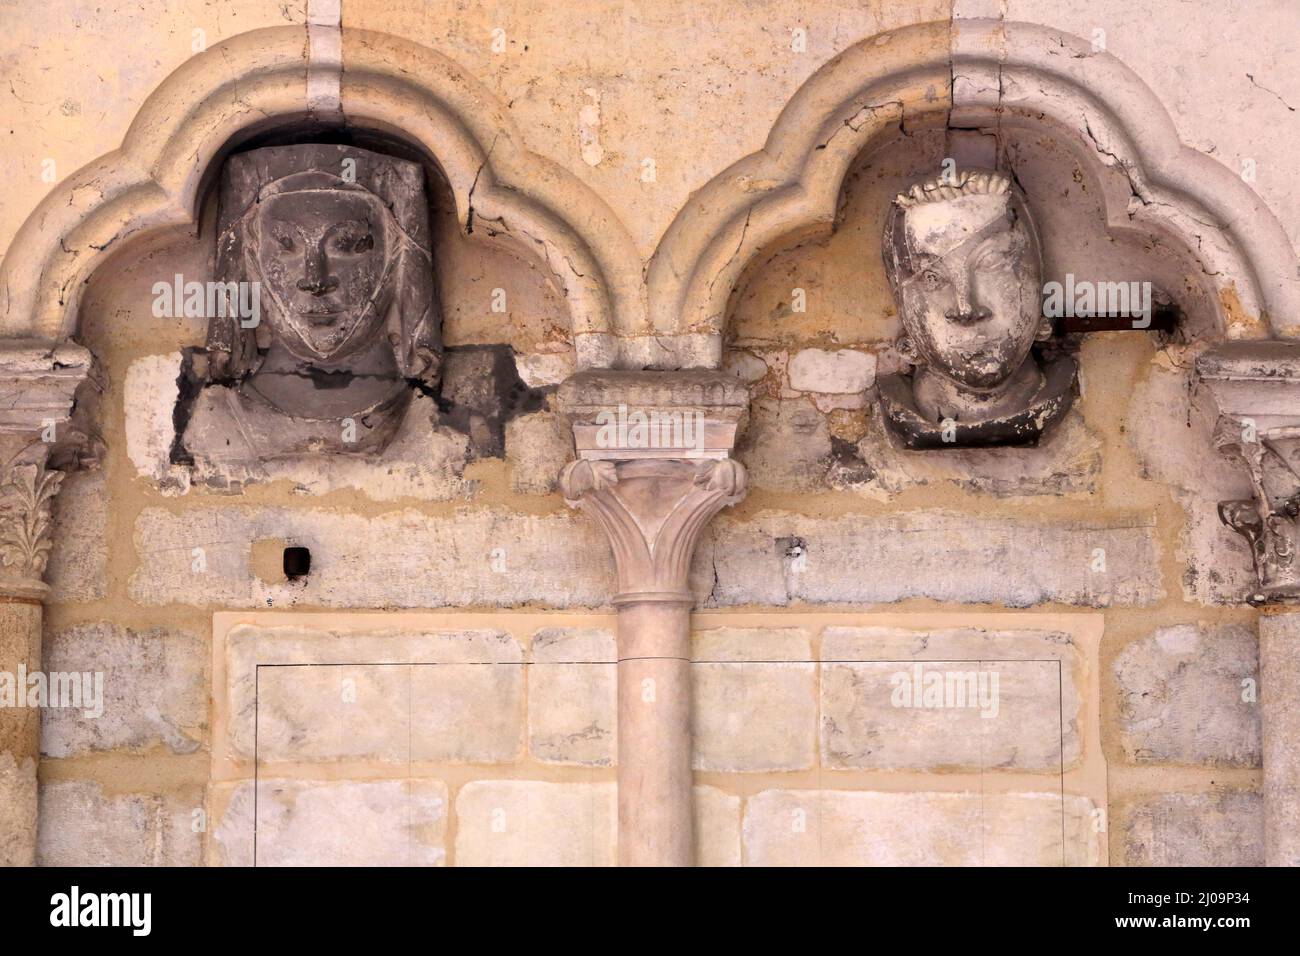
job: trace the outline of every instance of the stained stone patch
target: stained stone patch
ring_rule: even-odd
[[[41,786],[39,808],[37,858],[39,866],[198,866],[202,855],[204,797],[202,787],[189,786],[176,793],[120,793],[107,790],[92,781],[53,781]]]
[[[879,516],[863,515],[811,518],[784,512],[766,512],[742,522],[723,514],[713,521],[712,569],[715,577],[708,604],[887,603],[918,597],[957,603],[987,603],[1022,608],[1049,601],[1095,607],[1151,604],[1164,597],[1159,562],[1160,554],[1153,519],[1145,517],[1128,524],[1067,520],[1041,524],[1010,517],[961,514],[948,511],[923,511]]]
[[[1257,767],[1261,762],[1260,718],[1258,700],[1258,641],[1253,629],[1246,625],[1199,626],[1180,625],[1158,629],[1149,636],[1124,647],[1113,664],[1119,692],[1122,741],[1126,758],[1131,762]]]
[[[1142,797],[1123,807],[1113,828],[1122,839],[1126,863],[1135,866],[1262,866],[1264,862],[1263,802],[1259,793],[1250,790],[1214,793],[1166,793]]]
[[[694,833],[695,841],[695,865],[708,867],[740,866],[741,862],[740,820],[741,804],[740,798],[713,787],[697,786],[693,788]]]
[[[821,746],[823,766],[832,769],[886,769],[1059,772],[1074,765],[1081,755],[1080,698],[1081,655],[1068,634],[1060,632],[959,629],[924,631],[870,627],[829,627],[823,635],[821,681]]]
[[[107,595],[108,555],[107,549],[108,495],[105,475],[102,470],[72,472],[66,475],[54,500],[52,510],[51,548],[45,578],[50,587],[50,603],[78,603],[99,600]]]
[[[831,351],[813,348],[800,350],[791,357],[787,369],[790,387],[797,391],[837,394],[847,394],[863,392],[875,383],[876,357],[873,353],[844,349]]]
[[[255,801],[252,781],[219,787],[212,839],[213,862],[228,866],[248,866],[254,863],[254,811],[257,817],[255,862],[259,866],[441,866],[446,862],[445,837],[448,813],[448,790],[445,782],[429,779],[357,781],[261,779]]]
[[[411,667],[410,758],[416,761],[463,763],[502,763],[514,761],[522,755],[523,707],[523,664],[447,664]]]
[[[617,760],[617,675],[615,635],[604,629],[558,627],[539,630],[532,639],[533,664],[528,668],[528,708],[529,748],[532,755],[543,762],[595,766],[612,766]]]
[[[807,399],[764,399],[755,400],[751,406],[749,424],[736,451],[736,456],[747,469],[750,483],[753,487],[789,490],[811,490],[822,485],[832,450],[828,424],[825,416]]]
[[[143,510],[136,521],[135,544],[140,560],[128,583],[132,599],[146,606],[173,603],[202,606],[282,608],[300,604],[334,607],[506,606],[537,602],[559,607],[600,606],[614,593],[613,572],[601,531],[579,516],[564,512],[541,516],[521,515],[502,510],[467,510],[436,517],[408,509],[369,518],[349,511],[242,506],[221,508],[204,506],[175,513],[153,507]],[[250,542],[274,536],[311,549],[312,572],[305,580],[278,584],[259,581],[251,570]]]
[[[203,744],[207,733],[209,686],[208,671],[209,649],[207,641],[189,632],[158,628],[136,630],[105,622],[72,626],[52,633],[43,646],[43,668],[48,672],[102,675],[102,698],[99,716],[88,716],[85,709],[46,707],[42,712],[41,751],[49,757],[67,757],[122,748],[138,750],[160,745],[175,753],[193,753]]]
[[[1035,447],[928,449],[922,452],[906,450],[886,429],[878,413],[871,416],[868,432],[856,445],[858,455],[871,469],[873,480],[860,488],[886,498],[913,487],[947,484],[998,496],[1090,494],[1095,491],[1101,468],[1101,441],[1087,428],[1079,411],[1072,411]]]
[[[912,792],[908,793],[819,790],[766,790],[746,800],[743,829],[746,864],[757,866],[1033,866],[1095,865],[1100,857],[1100,842],[1092,824],[1092,803],[1085,797],[1047,793]]]
[[[518,780],[473,781],[461,787],[455,801],[457,824],[455,851],[456,866],[613,866],[616,861],[616,786],[612,783],[555,783]]]
[[[549,494],[555,490],[560,471],[573,456],[573,444],[571,430],[566,434],[563,422],[551,411],[540,411],[510,419],[505,426],[505,456],[511,468],[511,486],[516,493],[538,495]]]
[[[217,753],[248,760],[256,748],[260,760],[300,761],[366,759],[390,763],[412,760],[501,761],[518,755],[522,722],[522,650],[510,634],[492,629],[403,630],[392,628],[335,631],[294,626],[244,625],[234,626],[226,636],[226,687],[217,689],[230,723],[224,739],[216,741]]]
[[[817,710],[815,665],[810,663],[741,662],[733,663],[696,663],[692,665],[693,717],[693,765],[696,770],[746,772],[807,769],[814,765]]]

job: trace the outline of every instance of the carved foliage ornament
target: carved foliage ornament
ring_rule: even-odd
[[[1300,542],[1300,475],[1281,443],[1294,444],[1294,439],[1300,438],[1300,428],[1286,426],[1268,430],[1245,440],[1221,443],[1221,450],[1237,456],[1246,464],[1253,491],[1252,498],[1221,501],[1217,510],[1223,523],[1243,536],[1250,545],[1259,588],[1250,597],[1251,604],[1300,601],[1300,562],[1296,559]],[[1266,483],[1270,463],[1286,477],[1290,492],[1279,495],[1270,493]]]
[[[46,470],[43,465],[34,463],[18,464],[11,462],[0,476],[0,562],[7,576],[40,580],[45,571],[51,547],[51,504],[63,479],[62,472]]]
[[[1033,345],[1052,336],[1051,322],[1042,315],[1041,256],[1038,235],[1023,192],[1009,177],[999,172],[967,170],[917,183],[895,198],[887,217],[883,241],[885,268],[905,330],[898,349],[914,366],[913,374],[881,376],[880,393],[885,420],[909,448],[1035,443],[1046,427],[1066,413],[1071,402],[1077,369],[1073,359],[1062,356],[1044,368],[1032,353]]]

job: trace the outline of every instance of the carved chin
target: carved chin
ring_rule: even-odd
[[[994,388],[1006,382],[1016,369],[1000,359],[982,361],[977,358],[961,357],[955,359],[949,358],[937,363],[938,369],[951,379],[968,387],[982,390]]]
[[[327,325],[319,324],[318,318],[313,316],[296,315],[292,326],[303,346],[320,358],[327,358],[343,346],[357,324],[357,318],[341,314],[333,323]]]

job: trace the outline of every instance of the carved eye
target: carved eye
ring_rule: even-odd
[[[291,252],[295,249],[295,244],[292,238],[287,235],[282,235],[277,237],[277,241],[282,251],[287,252]]]
[[[368,251],[373,248],[373,239],[372,235],[368,233],[354,244],[353,252],[362,253]]]

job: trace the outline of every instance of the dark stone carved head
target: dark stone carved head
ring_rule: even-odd
[[[967,170],[919,182],[895,198],[887,216],[883,247],[886,270],[905,330],[898,349],[915,367],[909,395],[914,412],[931,423],[954,422],[966,425],[1005,420],[1031,408],[1044,389],[1044,374],[1030,353],[1035,342],[1051,337],[1051,323],[1042,316],[1042,269],[1038,235],[1023,193],[1009,177],[999,172]],[[983,437],[966,427],[964,444],[1001,443],[996,425]]]
[[[356,362],[374,371],[375,361],[364,356],[379,343],[391,353],[390,371],[394,380],[415,379],[436,383],[440,358],[440,324],[435,293],[423,172],[419,165],[355,148],[333,145],[302,145],[260,149],[232,157],[226,164],[220,190],[217,276],[223,282],[260,282],[261,322],[254,328],[244,328],[238,318],[214,317],[207,341],[212,378],[237,381],[258,371],[271,358],[276,369],[294,362],[323,371],[345,371]]]

